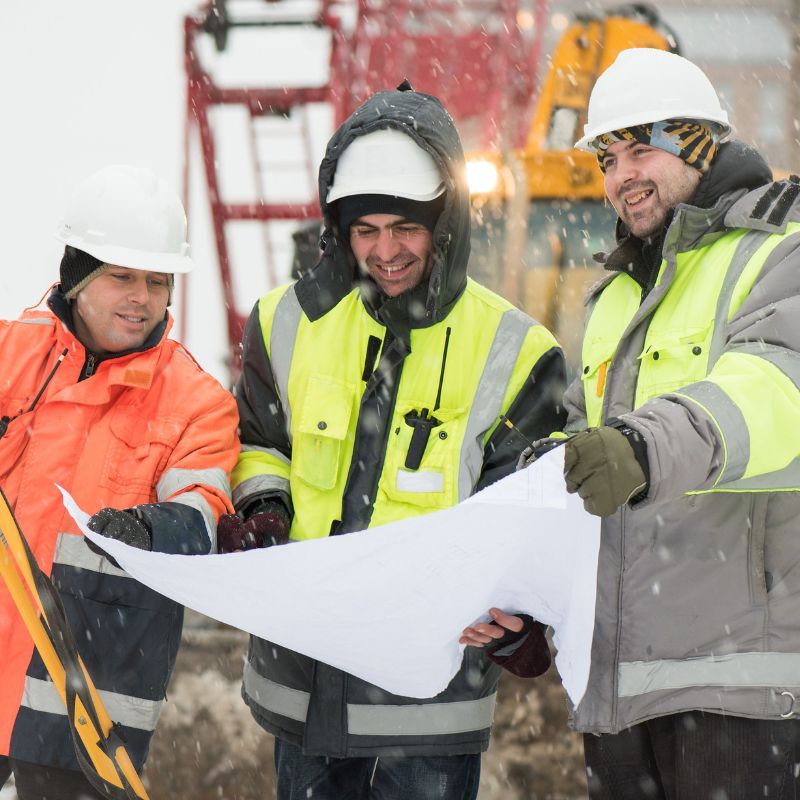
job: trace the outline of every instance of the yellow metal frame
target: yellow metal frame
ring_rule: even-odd
[[[66,671],[50,639],[47,618],[37,591],[22,533],[5,496],[0,489],[0,576],[6,584],[25,625],[66,708]],[[148,796],[125,748],[119,745],[110,758],[100,745],[108,740],[113,723],[82,661],[78,658],[91,699],[94,714],[88,713],[80,698],[76,698],[74,717],[69,723],[77,733],[97,773],[107,783],[126,792],[121,774],[141,800],[148,800]],[[100,722],[100,731],[93,722],[94,717]]]

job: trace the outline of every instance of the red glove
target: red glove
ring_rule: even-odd
[[[233,514],[222,515],[219,519],[217,527],[217,544],[219,553],[228,553],[263,548],[286,543],[289,538],[290,523],[287,515],[281,511],[277,510],[263,511],[254,514],[244,521],[237,515]]]

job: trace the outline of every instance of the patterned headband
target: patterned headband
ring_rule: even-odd
[[[616,130],[599,136],[594,143],[600,169],[605,172],[604,161],[608,147],[616,142],[623,141],[635,141],[664,150],[678,157],[704,174],[708,171],[717,151],[719,138],[708,126],[684,120],[671,120]]]

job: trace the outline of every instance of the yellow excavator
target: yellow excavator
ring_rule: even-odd
[[[627,5],[596,15],[578,15],[562,36],[552,56],[536,105],[525,145],[521,150],[505,153],[469,153],[467,171],[474,211],[471,274],[480,282],[499,292],[553,331],[564,348],[572,371],[578,362],[583,316],[583,298],[587,288],[602,275],[602,268],[592,259],[593,254],[612,247],[616,215],[604,199],[602,176],[592,154],[572,149],[582,134],[590,92],[598,76],[613,62],[620,51],[632,47],[650,47],[679,52],[675,36],[651,6]]]

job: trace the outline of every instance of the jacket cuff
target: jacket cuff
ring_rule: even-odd
[[[492,646],[487,652],[488,657],[495,663],[516,676],[526,678],[536,677],[546,672],[550,665],[551,659],[549,645],[545,636],[545,626],[526,615],[521,615],[527,623],[521,632],[517,633],[509,632]]]

